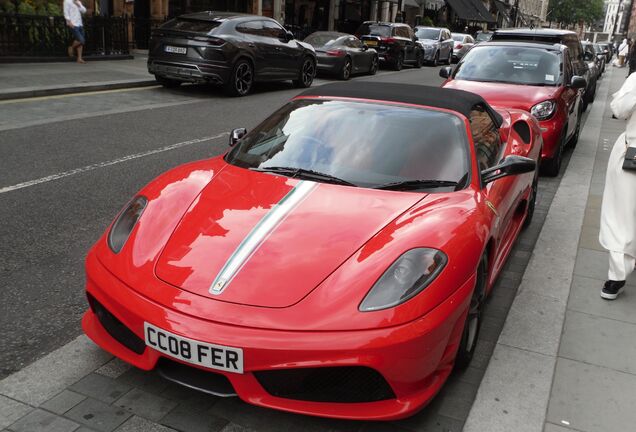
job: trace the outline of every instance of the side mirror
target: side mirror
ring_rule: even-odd
[[[370,48],[365,44],[363,43],[361,47],[362,52],[363,51],[366,51]]]
[[[229,146],[231,147],[233,146],[243,138],[247,133],[247,129],[245,128],[237,128],[233,130],[232,130],[229,137]]]
[[[413,40],[414,42],[419,40],[418,36],[414,35],[413,38]]]
[[[571,88],[577,89],[581,89],[586,88],[587,84],[587,82],[584,77],[578,76],[573,76],[570,85]]]
[[[452,73],[452,67],[448,66],[446,67],[444,67],[439,70],[439,76],[446,79],[450,78],[450,77]]]
[[[584,60],[587,61],[592,61],[593,59],[593,55],[589,52],[585,52],[584,55]]]
[[[485,185],[497,179],[513,175],[517,175],[531,172],[536,169],[536,164],[535,160],[526,157],[511,155],[505,158],[500,164],[482,171],[481,174],[482,184]]]
[[[286,31],[285,35],[284,35],[283,39],[288,42],[294,40],[295,38],[294,34],[290,31]]]

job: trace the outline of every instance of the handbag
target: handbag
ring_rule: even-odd
[[[622,170],[632,171],[636,172],[636,147],[628,147],[626,153],[622,168],[624,169]]]

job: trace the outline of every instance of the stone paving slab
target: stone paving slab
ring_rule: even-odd
[[[157,84],[153,76],[148,73],[145,56],[139,56],[131,60],[111,60],[96,62],[88,62],[82,65],[67,62],[53,63],[34,63],[22,64],[18,63],[4,64],[0,68],[0,100],[26,98],[103,90],[127,88],[152,85]]]

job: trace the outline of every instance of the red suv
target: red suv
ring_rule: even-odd
[[[454,71],[449,67],[440,69],[440,76],[448,79],[442,87],[464,90],[479,94],[493,106],[497,107],[521,109],[530,112],[539,122],[543,136],[542,161],[542,169],[546,175],[555,176],[559,174],[563,152],[567,143],[574,147],[578,140],[582,114],[582,92],[586,85],[586,79],[575,74],[568,46],[558,44],[515,42],[484,42],[473,47],[460,62]]]

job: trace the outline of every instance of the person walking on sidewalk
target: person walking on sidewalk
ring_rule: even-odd
[[[625,67],[625,60],[629,52],[629,44],[628,39],[623,39],[623,41],[619,47],[618,50],[618,67]]]
[[[623,289],[627,278],[634,270],[636,263],[636,172],[622,169],[628,147],[636,147],[636,74],[632,74],[627,79],[619,91],[613,95],[611,106],[612,111],[617,118],[627,120],[626,132],[620,135],[615,143],[609,159],[603,196],[599,240],[601,245],[609,251],[609,267],[608,278],[601,291],[601,298],[609,300],[615,300]]]
[[[80,0],[64,0],[63,9],[66,22],[70,28],[74,39],[71,46],[68,47],[68,53],[70,57],[74,57],[74,51],[77,50],[77,63],[85,63],[82,57],[83,47],[85,44],[85,37],[82,19],[82,14],[86,13],[86,9],[83,5]]]

